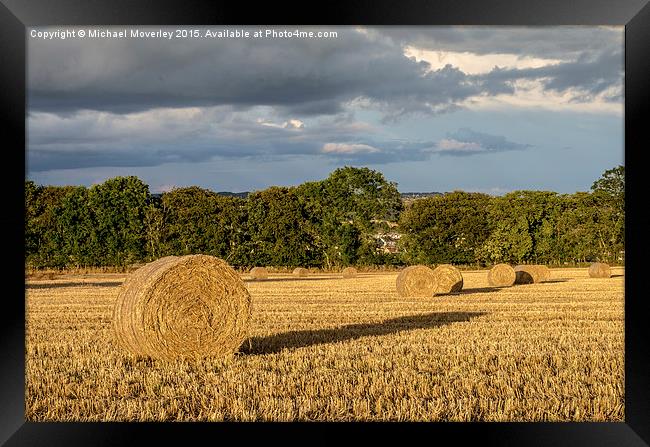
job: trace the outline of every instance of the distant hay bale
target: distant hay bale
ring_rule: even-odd
[[[397,277],[396,282],[396,288],[399,296],[403,297],[422,296],[430,297],[434,295],[437,287],[433,270],[426,266],[422,265],[410,266],[402,270]]]
[[[357,276],[357,270],[353,267],[348,267],[344,269],[343,268],[342,274],[343,278],[353,278]]]
[[[267,279],[269,274],[267,268],[263,267],[253,267],[250,271],[249,273],[250,279],[255,280],[260,280]]]
[[[293,270],[292,274],[297,277],[303,277],[307,276],[309,272],[308,269],[300,267],[298,267]]]
[[[546,281],[550,279],[551,273],[550,269],[545,265],[535,265],[534,267],[538,269],[539,277],[540,277],[539,281],[541,282]]]
[[[434,279],[436,286],[435,294],[442,294],[455,293],[461,291],[463,284],[463,278],[459,269],[450,264],[442,264],[433,269]]]
[[[610,266],[605,263],[596,262],[591,264],[588,270],[589,277],[594,278],[611,278],[611,273]]]
[[[239,275],[223,260],[208,255],[189,255],[178,257],[172,256],[161,258],[142,267],[130,275],[122,285],[113,311],[113,327],[118,344],[132,354],[167,360],[181,358],[222,357],[231,354],[238,349],[246,337],[251,314],[251,297]]]
[[[515,283],[516,277],[516,272],[511,265],[503,263],[499,263],[501,264],[497,264],[490,269],[488,273],[488,282],[490,286],[497,287],[507,287],[511,286]]]
[[[32,280],[53,280],[58,278],[57,274],[53,272],[36,272],[27,275],[27,279]]]
[[[540,280],[540,271],[536,266],[532,265],[517,265],[514,269],[516,276],[515,284],[527,284],[538,283]]]

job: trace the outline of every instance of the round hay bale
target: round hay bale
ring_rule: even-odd
[[[455,293],[461,291],[463,284],[463,278],[459,269],[450,264],[443,264],[438,266],[433,270],[434,276],[434,280],[436,284],[436,294],[442,294]]]
[[[499,263],[501,264],[497,264],[490,269],[488,273],[488,282],[490,286],[499,287],[507,287],[511,286],[515,283],[516,277],[516,272],[511,265],[503,263]]]
[[[348,267],[342,270],[342,277],[345,278],[353,278],[357,276],[357,270],[353,267]]]
[[[551,273],[550,269],[545,265],[535,265],[535,266],[538,270],[538,271],[540,278],[540,282],[546,281],[550,279]]]
[[[250,270],[249,274],[251,280],[262,280],[267,279],[269,274],[267,268],[263,267],[254,267]]]
[[[426,266],[422,265],[410,266],[402,270],[397,277],[396,282],[396,288],[399,296],[403,297],[420,296],[425,296],[430,297],[434,295],[437,287],[433,270]]]
[[[251,297],[239,275],[223,260],[208,255],[190,255],[178,257],[172,256],[159,259],[144,266],[130,275],[122,285],[113,311],[113,326],[117,341],[126,351],[133,354],[166,360],[181,358],[221,357],[231,354],[240,347],[247,335],[251,312]]]
[[[298,267],[293,270],[292,274],[297,277],[303,277],[307,276],[309,272],[308,269],[300,267]]]
[[[517,265],[514,269],[516,276],[515,284],[527,284],[538,283],[540,280],[540,274],[539,269],[532,265]]]
[[[594,278],[611,278],[611,273],[610,266],[605,263],[596,262],[591,264],[588,271],[589,277]]]
[[[58,278],[57,274],[53,272],[35,272],[37,273],[32,273],[27,275],[27,279],[32,280],[53,280]]]

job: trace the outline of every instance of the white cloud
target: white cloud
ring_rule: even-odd
[[[257,123],[263,126],[276,128],[289,129],[304,129],[304,122],[298,119],[291,119],[282,123],[275,123],[266,119],[262,118],[258,118]]]
[[[481,55],[469,52],[437,51],[420,49],[412,46],[406,46],[404,53],[407,57],[415,58],[416,61],[424,61],[430,64],[429,72],[441,69],[448,64],[458,68],[465,73],[471,75],[487,74],[496,66],[502,68],[513,69],[537,68],[564,62],[559,59],[549,59],[503,53],[481,54]]]
[[[370,153],[374,153],[381,152],[381,150],[375,147],[369,145],[363,144],[337,143],[327,143],[323,146],[322,151],[324,153],[349,154]]]
[[[584,93],[575,88],[560,92],[545,88],[544,82],[551,79],[537,78],[539,79],[519,79],[511,81],[515,93],[486,94],[469,96],[456,104],[474,110],[509,109],[513,107],[526,108],[540,108],[556,111],[568,111],[580,113],[603,113],[619,115],[623,113],[623,101],[612,102],[611,98],[622,95],[623,84],[615,85],[600,93],[587,98]],[[575,62],[577,55],[567,52],[567,59],[544,58],[505,53],[478,54],[469,52],[427,50],[413,46],[406,46],[404,50],[405,56],[430,64],[429,72],[442,69],[448,64],[469,75],[487,75],[497,66],[500,70],[521,70],[551,67],[559,64]]]
[[[447,151],[470,152],[477,152],[485,149],[481,145],[475,142],[464,142],[453,139],[443,139],[437,143],[437,147],[442,150]]]
[[[283,123],[283,127],[286,128],[296,129],[300,129],[304,128],[304,122],[300,120],[296,119],[291,119]]]
[[[163,184],[156,187],[151,187],[151,192],[156,193],[160,193],[169,192],[180,187],[175,184]]]
[[[622,86],[612,86],[600,94],[592,97],[590,101],[577,101],[581,93],[573,89],[569,89],[563,92],[552,91],[544,88],[541,80],[526,80],[522,79],[514,81],[515,94],[501,94],[490,96],[475,96],[460,102],[459,105],[475,110],[510,110],[514,107],[581,113],[592,113],[622,115],[624,111],[624,103],[607,101],[607,96],[621,94]]]

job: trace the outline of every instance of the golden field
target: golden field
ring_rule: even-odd
[[[265,281],[246,281],[254,302],[249,338],[233,358],[166,362],[124,355],[113,340],[112,309],[125,274],[73,274],[26,282],[26,420],[31,421],[284,421],[305,420],[348,421],[624,421],[624,269],[618,267],[610,279],[589,279],[586,269],[552,269],[550,282],[497,289],[487,285],[487,271],[463,271],[464,287],[460,293],[427,298],[399,298],[395,290],[396,273],[362,273],[356,278],[346,280],[335,274],[313,274],[303,279],[277,274]]]

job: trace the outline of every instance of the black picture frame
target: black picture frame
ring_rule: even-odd
[[[13,246],[3,271],[11,288],[3,287],[0,332],[0,397],[0,442],[9,446],[110,445],[148,444],[157,439],[193,441],[205,436],[212,442],[226,441],[224,433],[247,438],[252,433],[271,436],[287,430],[301,431],[311,438],[294,438],[301,442],[339,440],[341,430],[367,438],[392,432],[417,431],[433,443],[446,438],[455,444],[473,440],[482,444],[557,446],[597,445],[636,446],[650,445],[650,363],[645,345],[650,325],[646,322],[644,284],[641,259],[648,246],[648,219],[644,204],[643,144],[646,139],[642,120],[650,107],[650,9],[647,0],[576,0],[572,1],[492,0],[435,1],[343,0],[314,3],[290,1],[279,4],[236,2],[125,0],[102,1],[80,0],[0,0],[0,112],[6,167],[2,174],[3,191],[11,192],[4,200],[10,208],[0,216],[1,234]],[[627,212],[626,232],[625,319],[625,423],[461,423],[367,424],[252,424],[80,423],[40,423],[24,422],[25,394],[25,309],[19,298],[24,292],[24,259],[23,236],[25,154],[19,148],[25,148],[26,27],[50,25],[95,25],[225,25],[229,24],[372,25],[625,25],[625,149]]]

